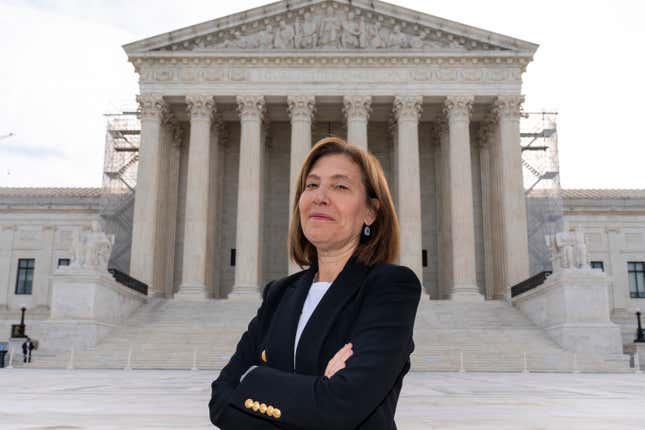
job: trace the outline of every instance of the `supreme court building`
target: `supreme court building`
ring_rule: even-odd
[[[373,153],[383,166],[394,199],[401,230],[400,263],[414,269],[426,292],[416,314],[414,369],[440,371],[464,369],[480,371],[516,371],[529,368],[544,371],[623,371],[630,366],[624,353],[634,354],[635,313],[645,296],[645,190],[564,190],[560,188],[555,117],[542,114],[540,129],[530,124],[532,113],[522,112],[522,77],[538,46],[534,44],[375,0],[296,0],[282,1],[127,44],[123,47],[141,82],[137,108],[108,120],[102,188],[0,188],[0,342],[23,342],[9,337],[23,307],[27,310],[27,332],[41,342],[39,367],[182,368],[222,368],[253,315],[265,283],[301,270],[288,260],[287,236],[297,174],[312,144],[326,136],[339,136]]]
[[[164,297],[217,298],[257,291],[268,281],[301,270],[287,259],[287,235],[296,175],[313,142],[332,134],[375,153],[384,168],[395,201],[402,234],[400,263],[414,269],[432,299],[466,298],[473,300],[509,297],[509,287],[529,277],[526,211],[522,173],[519,120],[522,105],[521,78],[538,45],[378,1],[282,1],[124,45],[124,49],[140,78],[141,137],[132,233],[130,275],[148,284],[154,293]]]

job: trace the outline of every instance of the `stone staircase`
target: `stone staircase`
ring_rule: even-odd
[[[532,372],[630,372],[628,356],[612,359],[601,359],[568,352],[561,348],[516,308],[503,301],[486,301],[482,303],[474,303],[447,301],[424,301],[419,307],[415,327],[415,351],[412,357],[412,368],[418,371],[499,371],[520,372],[526,370]]]
[[[488,301],[481,303],[464,303],[423,299],[419,306],[414,335],[416,347],[412,357],[412,371],[495,371],[520,372],[526,368],[530,371],[569,372],[631,372],[627,357],[613,360],[595,359],[565,352],[517,309],[503,301]],[[220,369],[226,364],[244,330],[259,306],[259,298],[188,302],[175,300],[153,299],[143,306],[121,326],[117,328],[95,348],[54,355],[37,351],[29,367],[44,368],[191,369]],[[18,355],[14,361],[14,367],[22,366]]]

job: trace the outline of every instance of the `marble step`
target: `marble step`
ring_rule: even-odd
[[[120,327],[116,328],[97,346],[87,350],[74,352],[74,368],[105,368],[122,369],[126,366],[131,348],[130,367],[135,368],[158,369],[189,369],[193,367],[194,351],[197,350],[197,368],[218,370],[225,365],[259,306],[259,301],[243,300],[219,300],[187,303],[174,300],[154,299],[141,308]],[[415,350],[411,359],[414,371],[457,371],[462,366],[461,353],[463,353],[463,367],[468,371],[520,371],[524,368],[523,353],[527,352],[528,368],[538,371],[572,371],[572,356],[563,350],[521,313],[506,302],[494,301],[474,304],[445,301],[422,301],[419,306],[415,327]],[[70,362],[70,351],[51,356],[36,354],[30,367],[67,367]],[[623,371],[628,367],[621,363],[588,360],[578,357],[578,369],[594,371]]]

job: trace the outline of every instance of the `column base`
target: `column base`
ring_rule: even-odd
[[[467,302],[481,302],[486,301],[484,297],[479,291],[476,285],[454,285],[452,293],[450,299],[454,301]]]
[[[186,301],[206,301],[208,298],[205,286],[197,284],[182,284],[179,289],[179,291],[175,294],[173,298],[177,300]]]

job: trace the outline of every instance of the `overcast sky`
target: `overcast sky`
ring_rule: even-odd
[[[238,0],[234,2],[195,0],[172,1],[168,0],[0,0],[0,186],[101,186],[105,121],[103,114],[125,104],[132,104],[138,91],[137,78],[121,47],[125,43],[223,16],[267,3],[259,0]],[[564,188],[645,188],[645,108],[644,50],[645,40],[645,3],[637,0],[592,1],[444,0],[395,0],[396,4],[452,20],[537,43],[541,46],[524,76],[525,111],[558,110],[561,182]],[[14,132],[13,138],[1,137]]]

